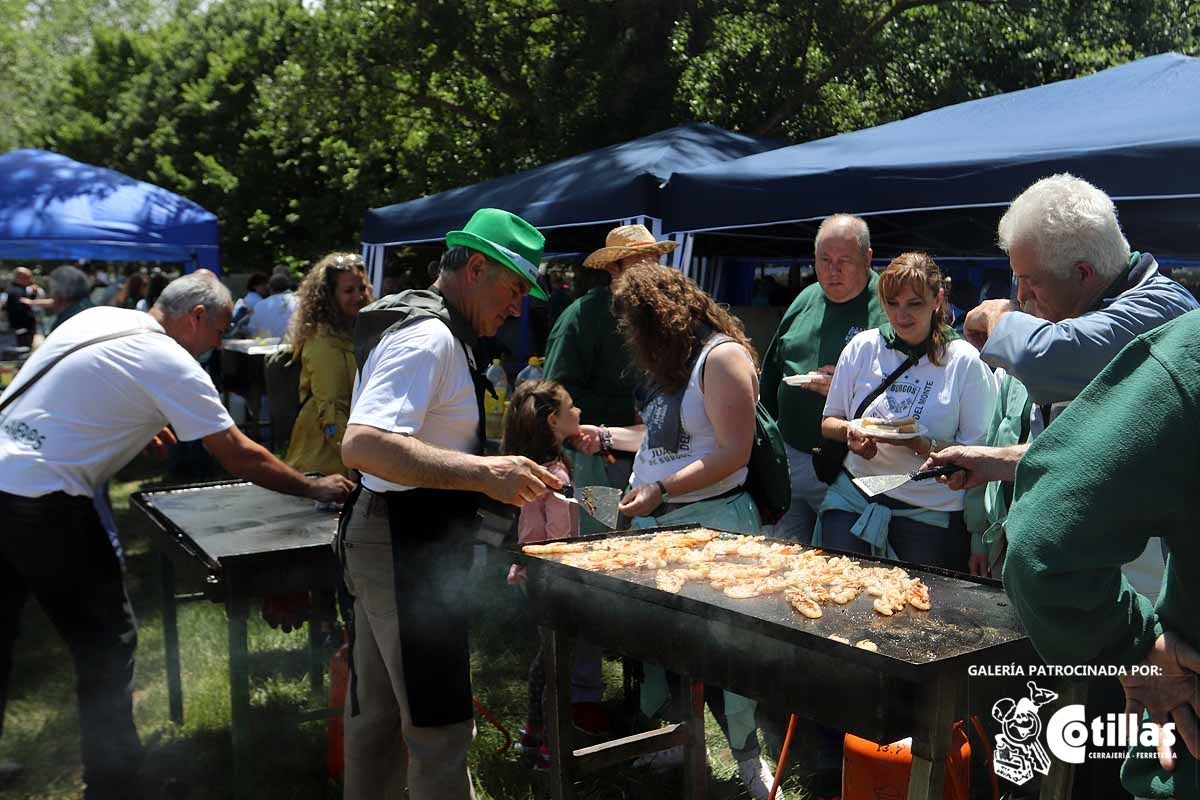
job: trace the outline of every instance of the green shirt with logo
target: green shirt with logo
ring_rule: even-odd
[[[1200,645],[1200,538],[1196,534],[1200,503],[1200,311],[1193,311],[1134,339],[1033,443],[1018,466],[1014,502],[1007,521],[1008,548],[1004,569],[1005,588],[1037,650],[1049,664],[1132,665],[1142,660],[1162,630],[1171,630],[1197,649]],[[1126,789],[1142,797],[1168,796],[1172,788],[1178,798],[1200,798],[1200,778],[1196,762],[1179,739],[1174,748],[1180,758],[1172,777],[1159,768],[1156,758],[1128,758],[1121,773]],[[1122,574],[1120,566],[1140,556],[1152,536],[1162,536],[1171,549],[1160,597],[1150,599],[1135,592]]]
[[[763,360],[760,389],[763,404],[778,422],[782,436],[790,447],[809,452],[820,443],[820,425],[826,397],[807,389],[782,383],[783,378],[815,371],[823,366],[836,364],[844,346],[858,333],[878,327],[887,321],[878,297],[876,272],[870,271],[866,288],[856,297],[844,303],[833,303],[827,299],[819,284],[814,283],[801,292],[785,313]]]

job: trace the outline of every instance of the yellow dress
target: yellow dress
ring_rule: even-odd
[[[324,332],[313,336],[304,345],[301,355],[301,373],[299,385],[299,398],[302,405],[294,423],[285,462],[300,471],[347,475],[348,471],[341,461],[340,449],[349,415],[350,402],[356,370],[352,342],[349,337]]]

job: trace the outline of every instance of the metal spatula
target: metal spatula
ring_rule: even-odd
[[[940,476],[949,475],[960,471],[964,468],[957,465],[944,465],[923,470],[917,470],[910,473],[887,475],[869,476],[853,478],[852,482],[865,494],[870,497],[891,491],[912,481],[920,481]]]
[[[623,493],[620,489],[604,486],[595,486],[575,487],[568,484],[563,486],[561,492],[554,492],[555,496],[566,501],[577,503],[583,511],[609,529],[617,529],[618,506]]]

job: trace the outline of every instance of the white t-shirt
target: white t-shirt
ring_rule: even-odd
[[[953,443],[968,445],[983,443],[994,408],[997,389],[991,372],[980,359],[977,349],[961,338],[948,344],[940,366],[934,366],[926,356],[905,372],[865,409],[861,416],[889,418],[912,416],[929,429],[928,434],[941,445]],[[856,335],[843,351],[836,366],[823,414],[850,420],[861,402],[905,360],[905,354],[888,348],[877,328]],[[844,464],[854,477],[906,473],[918,469],[925,459],[906,447],[881,444],[875,457],[867,461],[851,451]],[[922,508],[944,511],[963,510],[965,492],[952,490],[932,479],[908,483],[886,496]]]
[[[286,334],[290,320],[297,307],[298,301],[294,293],[289,291],[279,294],[272,295],[255,304],[248,325],[252,335],[256,337],[270,337],[281,338]]]
[[[97,487],[135,457],[165,425],[171,425],[180,441],[195,440],[226,430],[234,424],[222,404],[209,376],[183,347],[165,334],[156,320],[146,313],[109,306],[86,309],[63,323],[30,358],[1,400],[74,345],[111,333],[139,329],[159,332],[138,334],[87,346],[66,357],[0,415],[0,491],[32,498],[59,491],[78,496],[93,496]]]
[[[712,349],[731,340],[728,336],[717,334],[706,342],[691,373],[681,401],[680,416],[682,435],[679,450],[650,449],[645,439],[636,454],[630,484],[634,488],[660,480],[664,480],[690,464],[709,456],[718,446],[715,429],[706,411],[701,383],[708,356]],[[721,480],[683,495],[669,497],[667,502],[676,503],[694,502],[718,496],[744,484],[748,473],[747,467],[743,466]],[[644,409],[643,414],[648,418],[654,413],[652,409]],[[750,361],[750,354],[738,346],[746,359]]]
[[[442,321],[430,318],[415,322],[383,338],[369,356],[355,385],[348,424],[366,425],[388,432],[410,435],[427,444],[443,449],[468,453],[474,452],[477,444],[479,417],[474,385],[464,349]],[[372,492],[401,491],[413,488],[387,481],[377,476],[363,473],[363,485]]]

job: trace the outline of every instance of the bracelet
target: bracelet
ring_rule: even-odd
[[[663,482],[660,480],[653,483],[659,488],[660,492],[660,498],[665,501],[668,497],[668,493]]]
[[[600,440],[602,450],[608,451],[613,449],[613,438],[611,433],[605,425],[599,425],[598,429]]]

